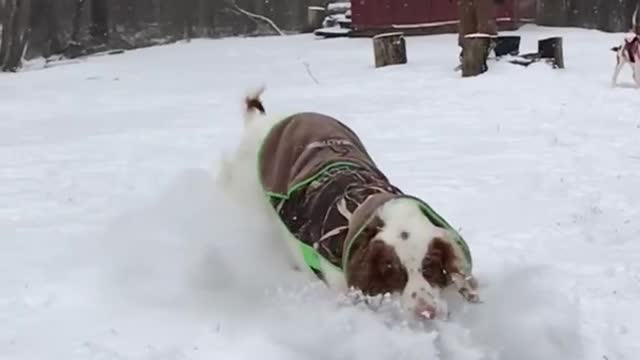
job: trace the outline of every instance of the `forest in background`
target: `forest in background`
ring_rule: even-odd
[[[72,58],[102,51],[117,49],[123,50],[173,42],[190,38],[270,34],[275,32],[266,23],[248,16],[239,10],[244,10],[269,17],[285,32],[299,32],[305,26],[308,6],[324,4],[325,0],[0,0],[0,23],[2,27],[2,35],[0,39],[0,68],[4,71],[16,71],[22,58],[29,60],[41,56],[47,58],[54,56]]]
[[[636,19],[636,24],[640,23],[640,12],[636,11],[640,5],[640,0],[538,0],[537,9],[536,23],[540,25],[551,26],[565,26],[595,29],[610,32],[624,32],[630,30],[632,27],[634,12]],[[640,28],[636,28],[636,32],[640,33]]]
[[[73,58],[107,50],[118,51],[173,42],[178,40],[205,37],[273,34],[274,30],[268,24],[247,15],[243,10],[268,17],[285,32],[301,32],[307,23],[307,7],[327,4],[328,0],[0,0],[0,21],[2,32],[0,39],[0,71],[16,71],[20,66],[22,59],[44,58]],[[537,6],[536,23],[543,25],[560,26],[574,26],[611,31],[627,31],[631,25],[631,17],[640,0],[538,0]]]

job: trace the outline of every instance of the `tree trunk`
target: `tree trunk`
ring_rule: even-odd
[[[406,47],[406,43],[402,33],[397,32],[395,33],[390,33],[380,34],[373,37],[373,41],[375,61],[375,68],[391,65],[407,63]]]
[[[10,50],[12,41],[14,37],[12,31],[14,27],[13,24],[16,18],[17,0],[7,0],[5,3],[3,15],[2,20],[2,28],[3,28],[1,41],[0,42],[0,70],[4,65]]]
[[[488,67],[486,62],[489,52],[490,36],[487,35],[483,36],[468,36],[464,39],[463,50],[464,55],[462,62],[462,76],[467,77],[480,75],[488,70]]]
[[[58,2],[54,0],[31,0],[31,6],[32,10],[30,15],[30,24],[31,30],[29,42],[30,42],[29,51],[27,58],[42,56],[46,58],[56,53],[60,53],[63,49],[59,38],[60,28],[56,11]]]
[[[620,27],[623,17],[621,13],[622,7],[620,2],[614,2],[610,0],[598,0],[596,4],[598,11],[593,16],[596,24],[596,28],[603,31],[612,31],[611,29]]]
[[[2,62],[2,71],[9,72],[14,72],[18,70],[21,64],[25,48],[28,44],[29,32],[29,25],[31,6],[31,0],[15,0],[13,3],[13,8],[11,12],[11,18],[8,30],[10,39],[5,50]]]
[[[574,12],[568,12],[567,0],[538,0],[537,15],[536,22],[538,25],[555,26],[567,26],[567,14],[570,14]],[[579,0],[580,4],[581,3],[587,0]]]
[[[459,29],[458,43],[460,47],[464,47],[465,36],[469,34],[480,33],[492,35],[497,35],[497,25],[495,19],[495,7],[492,0],[458,0],[458,7]]]
[[[146,2],[141,0],[129,0],[124,3],[125,17],[125,22],[127,29],[130,29],[133,33],[140,31],[141,27],[141,23],[143,18],[146,11],[150,11],[151,9],[145,8]]]
[[[109,15],[108,0],[92,0],[91,7],[91,25],[89,31],[93,42],[97,44],[107,44],[109,37]]]
[[[197,0],[182,0],[183,14],[183,26],[184,36],[187,40],[191,40],[195,35],[195,26],[197,22],[196,19],[196,14],[198,9],[198,5]]]
[[[86,5],[86,0],[76,0],[76,4],[73,17],[72,24],[71,43],[78,45],[80,42],[80,33],[82,14],[85,3]]]
[[[197,34],[200,36],[207,37],[211,36],[209,25],[209,18],[211,15],[211,5],[209,1],[203,0],[198,0],[198,5],[197,28]]]

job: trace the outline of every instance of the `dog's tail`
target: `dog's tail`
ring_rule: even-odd
[[[244,114],[245,125],[249,124],[258,114],[265,115],[266,113],[265,109],[260,97],[265,90],[265,86],[263,85],[256,89],[249,91],[246,96],[244,100],[245,107]]]
[[[632,32],[634,32],[634,34],[637,30],[637,19],[638,13],[640,9],[640,2],[637,3],[636,8],[632,16],[632,27],[633,25]]]

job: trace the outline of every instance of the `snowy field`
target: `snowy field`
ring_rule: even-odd
[[[458,52],[454,35],[407,38],[409,65],[374,69],[371,39],[317,40],[310,36],[207,40],[140,50],[42,70],[35,64],[20,74],[0,74],[0,360],[66,360],[301,359],[598,360],[637,360],[640,349],[640,143],[640,90],[632,89],[628,69],[619,78],[627,84],[615,89],[609,86],[615,55],[610,50],[623,36],[586,30],[526,27],[517,32],[523,36],[522,52],[535,51],[539,37],[564,35],[566,69],[561,71],[540,62],[528,68],[492,61],[490,73],[464,80],[454,70]],[[472,249],[484,304],[468,307],[449,322],[435,322],[422,327],[399,321],[392,306],[375,313],[345,304],[318,283],[306,284],[285,269],[280,256],[267,246],[270,234],[262,218],[229,202],[213,182],[221,153],[232,149],[241,131],[240,100],[246,89],[264,82],[269,87],[263,99],[270,114],[307,110],[324,111],[345,121],[359,133],[378,164],[400,188],[427,201],[464,234]]]

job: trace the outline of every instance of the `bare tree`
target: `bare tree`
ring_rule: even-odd
[[[80,44],[80,34],[82,14],[86,0],[76,0],[73,15],[72,25],[71,40],[72,44]]]
[[[13,23],[16,16],[17,0],[3,0],[2,25],[2,36],[0,42],[0,68],[2,68],[5,62],[9,52],[13,38]]]
[[[106,44],[109,39],[109,13],[108,0],[92,0],[91,5],[91,24],[89,30],[93,42],[99,44]]]
[[[568,10],[567,1],[549,0],[538,0],[537,11],[537,23],[541,25],[558,26],[566,26],[568,21],[567,17],[571,14]]]
[[[10,0],[6,5],[6,22],[3,22],[3,33],[0,54],[0,65],[3,71],[8,71],[15,72],[21,65],[21,61],[23,57],[25,49],[28,43],[30,26],[29,25],[31,6],[31,0]]]
[[[30,54],[27,54],[29,58],[40,56],[48,57],[53,54],[61,52],[63,48],[59,37],[60,29],[58,18],[58,13],[56,9],[59,2],[50,0],[32,0],[29,24],[31,29],[29,43]]]
[[[322,3],[326,0],[0,0],[0,21],[3,30],[0,39],[0,71],[14,71],[20,67],[21,60],[42,56],[50,62],[62,58],[73,58],[104,50],[130,48],[170,42],[185,38],[226,36],[230,35],[283,33],[280,29],[284,31],[300,30],[305,21],[307,5]]]

